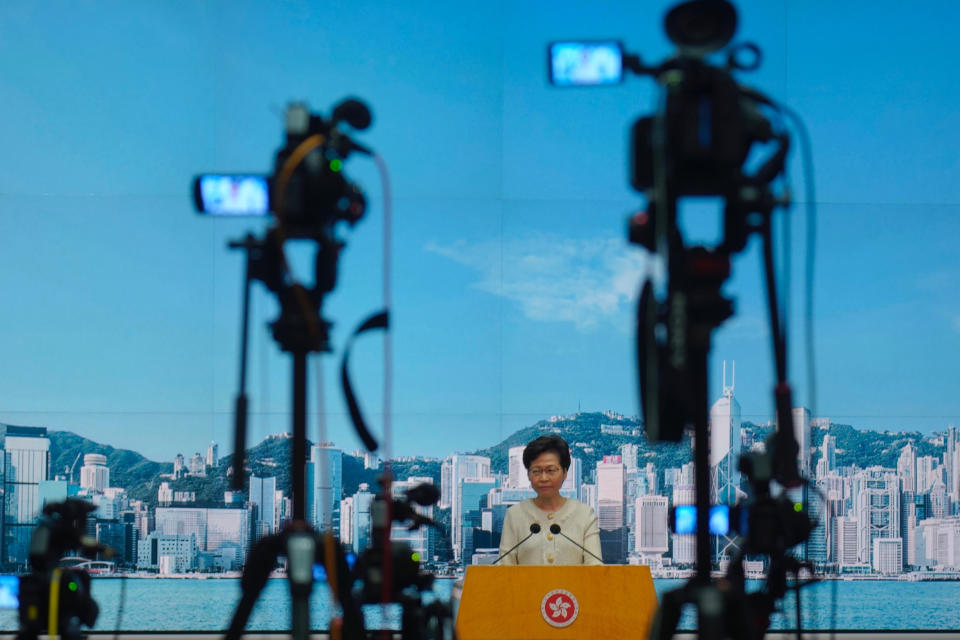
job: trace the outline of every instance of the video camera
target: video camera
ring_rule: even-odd
[[[100,609],[92,596],[90,575],[82,569],[58,567],[60,560],[72,550],[93,558],[98,553],[107,558],[114,556],[113,550],[88,537],[86,533],[87,515],[96,508],[93,504],[82,500],[70,499],[63,502],[46,504],[32,535],[29,550],[29,559],[32,572],[20,578],[19,597],[19,611],[20,629],[17,640],[35,640],[43,632],[52,637],[60,634],[67,640],[76,640],[82,637],[81,626],[94,627]]]

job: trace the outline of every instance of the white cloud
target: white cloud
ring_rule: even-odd
[[[493,240],[474,243],[460,241],[450,245],[428,244],[425,249],[475,270],[478,276],[474,286],[478,289],[517,303],[526,317],[539,321],[573,323],[579,330],[585,330],[616,317],[635,304],[641,279],[646,272],[648,260],[644,252],[627,244],[626,239],[612,238],[573,239],[541,233],[526,237],[499,242]]]

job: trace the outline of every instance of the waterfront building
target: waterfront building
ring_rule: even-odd
[[[668,534],[668,497],[658,495],[645,495],[635,498],[635,550],[643,559],[656,557],[655,564],[660,564],[659,557],[669,551]]]
[[[110,473],[107,464],[107,457],[101,454],[92,453],[84,455],[80,476],[80,488],[93,492],[101,492],[110,486]]]
[[[165,535],[193,535],[199,550],[212,552],[230,548],[230,557],[226,557],[227,564],[223,566],[224,570],[237,570],[246,558],[251,534],[250,508],[159,507],[155,510],[156,532]]]
[[[846,567],[859,565],[858,531],[859,525],[857,519],[845,516],[835,518],[836,562],[841,571]]]
[[[195,534],[166,534],[153,532],[137,543],[137,569],[142,570],[156,570],[162,575],[184,573],[194,569],[198,551],[198,546]]]
[[[49,479],[50,456],[50,443],[46,428],[7,425],[3,443],[3,492],[2,527],[2,544],[0,548],[0,564],[9,569],[26,569],[30,539],[42,506],[39,493],[40,483]]]
[[[853,479],[854,512],[859,524],[858,529],[858,563],[872,565],[872,560],[875,538],[900,538],[900,483],[897,474],[890,470],[879,467],[871,467],[856,474]]]
[[[896,538],[875,538],[873,542],[872,562],[871,565],[874,572],[884,575],[896,575],[902,573],[903,568],[902,539],[898,537]]]

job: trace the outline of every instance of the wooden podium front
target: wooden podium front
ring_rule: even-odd
[[[640,565],[570,566],[478,566],[467,567],[456,623],[459,640],[556,640],[631,637],[645,637],[658,604],[649,567]]]

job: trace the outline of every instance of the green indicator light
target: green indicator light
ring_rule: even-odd
[[[342,161],[339,159],[335,159],[330,162],[330,169],[334,172],[340,172],[342,168]]]
[[[794,510],[798,513],[802,511],[803,507],[802,503],[795,503],[793,506]]]
[[[77,591],[78,587],[78,584],[74,581],[69,581],[67,585],[68,589],[73,592]]]
[[[421,558],[421,556],[418,552],[414,552],[413,554],[412,552],[411,559],[415,562],[419,562]]]

